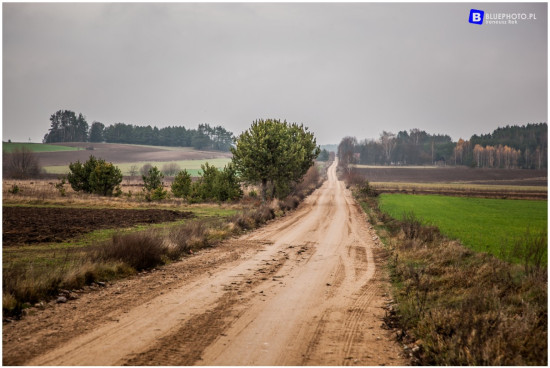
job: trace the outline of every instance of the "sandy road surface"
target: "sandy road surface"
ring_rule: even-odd
[[[3,363],[35,365],[364,365],[405,365],[399,346],[392,341],[390,332],[382,328],[383,306],[386,301],[380,252],[365,218],[342,183],[336,180],[334,164],[329,171],[329,180],[303,203],[297,211],[258,230],[155,272],[111,285],[98,292],[83,295],[78,300],[48,308],[19,322],[3,325]]]

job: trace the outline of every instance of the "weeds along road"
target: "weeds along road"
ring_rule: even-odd
[[[86,294],[77,300],[50,308],[3,328],[4,364],[50,365],[380,365],[406,365],[398,345],[391,340],[390,332],[382,328],[383,306],[386,300],[379,248],[364,215],[342,183],[336,179],[335,164],[329,169],[328,180],[301,204],[297,211],[260,229],[157,271],[110,285],[99,292]]]

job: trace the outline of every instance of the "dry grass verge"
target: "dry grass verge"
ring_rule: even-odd
[[[154,268],[168,262],[175,261],[202,248],[212,246],[226,238],[259,227],[274,218],[296,208],[302,200],[321,184],[322,177],[312,171],[289,197],[281,201],[275,200],[270,203],[261,203],[257,201],[251,206],[232,216],[219,216],[190,220],[180,225],[163,228],[152,228],[136,232],[114,234],[109,240],[98,242],[90,246],[65,250],[65,256],[55,260],[55,264],[42,263],[38,266],[32,266],[39,263],[36,260],[12,265],[4,263],[3,290],[3,308],[4,316],[21,316],[26,308],[41,301],[62,296],[61,290],[69,290],[80,289],[85,285],[124,277],[137,271]]]
[[[547,365],[548,322],[547,317],[547,269],[538,264],[528,266],[506,262],[488,254],[475,252],[440,235],[436,228],[425,228],[410,214],[400,221],[388,217],[380,213],[375,199],[362,197],[360,201],[386,244],[390,254],[388,262],[393,282],[395,305],[388,308],[387,323],[397,328],[397,339],[403,342],[414,364],[425,365]],[[537,245],[542,240],[534,238]]]

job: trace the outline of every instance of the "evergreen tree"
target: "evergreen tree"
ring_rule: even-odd
[[[104,124],[100,123],[101,122],[94,121],[91,126],[90,133],[90,142],[95,142],[100,143],[98,142],[103,142],[104,138],[104,131],[105,127]]]
[[[236,141],[236,147],[231,149],[233,156],[232,162],[243,181],[261,184],[263,200],[267,199],[267,185],[270,184],[272,188],[272,196],[278,195],[280,197],[285,194],[283,188],[287,188],[294,183],[298,182],[313,164],[315,159],[319,155],[320,150],[312,133],[308,132],[308,128],[295,123],[289,124],[285,121],[267,119],[254,121],[249,129],[241,134]]]

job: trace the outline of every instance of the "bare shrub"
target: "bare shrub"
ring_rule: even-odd
[[[359,193],[363,195],[363,196],[372,197],[377,197],[379,194],[372,185],[371,186],[369,182],[370,181],[366,180],[361,184],[359,186]]]
[[[206,232],[207,228],[205,224],[201,221],[191,221],[193,222],[186,223],[170,230],[168,238],[172,245],[168,252],[169,259],[177,259],[184,254],[188,253],[192,250],[195,250],[208,244],[208,240]]]
[[[400,226],[404,234],[405,238],[410,240],[417,239],[425,243],[432,243],[440,234],[439,229],[434,226],[423,225],[421,220],[417,218],[414,212],[408,212],[403,214]]]
[[[169,164],[164,164],[162,167],[162,172],[167,176],[173,176],[181,170],[179,165],[176,163],[167,163]]]
[[[402,215],[401,227],[406,239],[415,239],[419,237],[421,230],[422,224],[420,220],[416,216],[413,212],[407,212]]]
[[[32,151],[25,147],[17,147],[10,153],[4,153],[3,157],[4,175],[10,178],[19,179],[33,178],[40,176],[42,169],[38,159]]]
[[[295,195],[301,195],[304,197],[310,193],[318,187],[321,182],[321,176],[319,172],[317,165],[312,165],[308,170],[304,176],[301,181],[294,186],[294,190],[291,192]]]
[[[279,206],[281,210],[286,211],[292,210],[298,207],[300,200],[297,196],[289,196],[284,199],[280,201],[279,202]]]
[[[266,204],[263,204],[255,210],[251,211],[250,210],[246,210],[241,213],[237,214],[232,217],[232,222],[238,227],[243,230],[248,230],[253,229],[259,226],[276,217],[275,210],[270,206]]]
[[[275,211],[271,208],[269,206],[263,205],[265,206],[262,206],[252,213],[252,217],[256,225],[258,226],[267,222],[275,217]]]
[[[110,242],[106,242],[97,247],[95,258],[99,260],[110,260],[121,261],[138,270],[151,268],[164,263],[164,258],[168,251],[168,247],[165,245],[164,240],[157,232],[150,230],[141,232],[126,234],[114,234]]]
[[[532,273],[541,270],[547,257],[547,248],[548,244],[547,237],[547,233],[544,231],[534,233],[528,228],[523,235],[513,243],[510,253],[512,258],[515,258],[520,261],[523,265],[526,273]]]
[[[130,184],[130,180],[131,181],[137,176],[138,172],[138,166],[136,165],[131,165],[129,171],[128,170],[129,176],[129,177],[127,180],[127,184]]]
[[[343,174],[343,178],[348,188],[351,186],[357,186],[361,185],[364,181],[364,178],[360,173],[355,167],[350,168],[352,169],[346,170],[345,170]]]
[[[140,174],[143,176],[145,176],[149,174],[149,170],[153,168],[153,165],[149,163],[147,163],[143,165],[140,170]]]
[[[234,215],[232,218],[233,223],[239,228],[243,230],[249,230],[254,228],[255,224],[249,213],[249,211],[244,211],[244,212]]]

